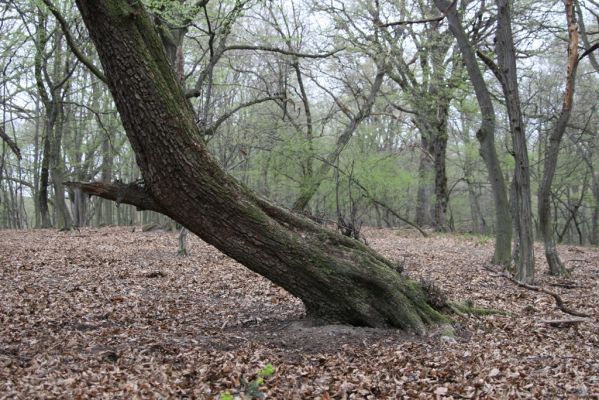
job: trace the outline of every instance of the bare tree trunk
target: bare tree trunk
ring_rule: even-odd
[[[190,230],[228,255],[302,299],[310,316],[319,320],[380,327],[390,326],[422,332],[426,324],[445,321],[444,317],[429,306],[421,287],[393,269],[393,265],[362,243],[326,230],[311,221],[288,212],[254,193],[224,172],[206,150],[202,133],[195,123],[193,111],[179,85],[149,18],[138,1],[118,0],[78,0],[77,4],[94,41],[122,120],[144,178],[144,186],[97,183],[79,186],[86,192],[160,212],[183,224]]]
[[[550,191],[557,165],[559,150],[572,110],[576,71],[578,62],[578,35],[574,11],[573,0],[566,0],[565,4],[569,36],[568,55],[568,64],[566,78],[566,87],[561,112],[549,139],[549,143],[545,155],[543,176],[538,194],[538,207],[539,227],[544,243],[545,254],[549,267],[549,273],[554,276],[561,276],[565,274],[566,270],[559,257],[550,225],[551,217]]]
[[[110,145],[110,139],[105,136],[102,142],[102,157],[101,180],[103,182],[110,182],[112,177],[113,159],[111,150]],[[101,220],[100,225],[106,226],[106,225],[110,226],[114,223],[113,212],[113,206],[110,202],[102,200],[99,206],[101,209]]]
[[[72,229],[72,219],[66,203],[65,194],[65,189],[63,184],[64,176],[64,172],[61,152],[64,124],[63,120],[62,105],[53,102],[53,107],[59,108],[57,119],[58,120],[54,127],[51,147],[50,161],[52,181],[54,188],[54,201],[57,217],[55,223],[62,230],[68,230]]]
[[[439,106],[437,111],[436,132],[432,148],[434,157],[435,173],[435,190],[434,223],[437,231],[445,231],[449,228],[446,223],[446,215],[449,199],[449,194],[447,184],[446,161],[446,153],[448,137],[447,128],[447,122],[449,105],[443,105]]]
[[[515,206],[518,214],[518,239],[519,247],[517,263],[516,279],[522,283],[534,283],[534,249],[529,165],[525,131],[522,116],[519,96],[515,54],[511,25],[511,13],[508,0],[497,0],[498,11],[497,20],[496,47],[499,74],[506,102],[515,158],[514,181]]]
[[[434,168],[433,157],[429,150],[431,146],[428,139],[424,133],[421,133],[421,146],[420,159],[418,171],[418,182],[417,197],[416,216],[415,223],[419,226],[431,226],[433,222],[432,211],[432,205],[433,185],[432,181]]]
[[[480,145],[480,153],[486,166],[493,193],[495,209],[496,231],[495,251],[492,262],[503,265],[509,265],[511,261],[511,237],[512,232],[511,221],[511,214],[507,194],[507,188],[496,151],[494,139],[495,131],[495,115],[492,100],[486,84],[477,62],[476,55],[460,21],[456,8],[456,4],[445,0],[435,0],[435,4],[442,12],[446,12],[450,30],[456,39],[470,79],[473,85],[482,116],[482,122],[476,135]]]
[[[50,162],[51,142],[49,127],[50,123],[47,121],[44,128],[42,154],[40,178],[39,181],[38,196],[37,200],[41,218],[41,228],[50,228],[52,224],[50,217],[48,203],[49,171]],[[49,119],[49,116],[45,117]]]
[[[593,210],[592,223],[590,241],[589,241],[591,245],[597,246],[599,243],[599,201],[596,197],[595,204]]]

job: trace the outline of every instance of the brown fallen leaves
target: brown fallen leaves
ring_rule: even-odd
[[[267,399],[506,398],[599,397],[599,251],[590,248],[562,247],[561,254],[573,274],[567,279],[550,278],[542,273],[546,268],[541,249],[537,249],[538,283],[560,294],[567,306],[593,315],[588,321],[555,328],[543,321],[569,318],[558,310],[551,296],[521,288],[483,268],[491,253],[491,242],[457,237],[410,238],[390,230],[368,230],[368,242],[388,257],[402,261],[409,276],[433,280],[454,299],[509,312],[508,316],[457,316],[456,338],[448,338],[439,333],[421,339],[395,331],[338,326],[312,327],[302,322],[303,308],[299,301],[195,238],[190,238],[190,257],[177,257],[176,233],[134,232],[116,227],[65,233],[48,231],[0,231],[0,398],[217,398],[228,391],[235,399],[247,394],[252,383]],[[273,364],[277,372],[262,379],[258,374],[267,364]]]

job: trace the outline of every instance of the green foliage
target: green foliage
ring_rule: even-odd
[[[274,375],[276,371],[275,367],[271,363],[267,363],[261,370],[256,373],[257,377],[251,381],[247,382],[243,377],[240,379],[241,387],[237,391],[241,396],[242,398],[261,399],[265,397],[262,391],[266,379]],[[219,395],[219,400],[234,400],[235,396],[229,391],[225,391]]]
[[[145,0],[144,3],[148,10],[158,14],[168,22],[174,25],[178,25],[183,21],[190,20],[201,10],[196,4],[196,2],[185,2],[162,0]]]
[[[275,367],[270,363],[268,363],[263,369],[258,372],[258,375],[263,378],[265,377],[269,377],[275,374]]]
[[[223,393],[219,396],[219,399],[221,400],[234,400],[234,396],[229,392],[228,391]]]

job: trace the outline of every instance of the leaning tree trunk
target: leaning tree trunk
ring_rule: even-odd
[[[566,87],[561,112],[549,139],[549,145],[546,151],[543,176],[538,195],[538,206],[539,228],[543,239],[546,259],[549,266],[549,273],[554,276],[561,276],[566,274],[566,270],[559,257],[551,227],[551,212],[550,191],[556,169],[561,141],[566,130],[571,113],[575,84],[575,78],[578,61],[578,34],[574,11],[573,0],[567,0],[565,4],[569,35],[568,58],[568,64],[566,78]]]
[[[194,122],[193,111],[176,79],[152,23],[139,2],[131,0],[76,0],[97,49],[121,118],[144,178],[144,186],[100,183],[80,186],[84,191],[166,214],[226,254],[302,299],[308,315],[320,320],[379,327],[392,326],[421,332],[427,324],[446,320],[428,304],[422,288],[395,270],[391,263],[360,242],[326,230],[310,221],[292,214],[262,198],[225,173],[208,153],[201,132]]]

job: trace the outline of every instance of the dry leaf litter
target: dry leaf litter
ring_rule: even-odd
[[[403,265],[408,276],[432,281],[454,300],[504,311],[509,315],[455,316],[455,336],[436,331],[423,338],[397,331],[339,326],[312,327],[303,320],[304,310],[300,301],[198,239],[189,237],[189,257],[177,257],[177,233],[135,231],[123,228],[101,228],[62,233],[50,230],[0,231],[0,399],[70,398],[77,399],[185,398],[360,399],[442,398],[599,398],[599,250],[565,245],[559,250],[572,274],[566,278],[547,277],[542,247],[536,247],[538,284],[558,293],[570,308],[593,315],[582,323],[556,328],[543,321],[571,318],[555,308],[553,297],[519,287],[484,268],[492,253],[492,239],[443,235],[423,239],[402,231],[370,229],[365,233],[371,246]],[[259,372],[272,363],[275,373],[258,380]]]

